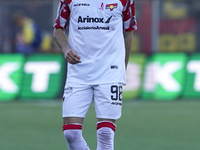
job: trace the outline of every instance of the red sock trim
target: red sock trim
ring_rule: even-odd
[[[110,128],[115,132],[116,127],[115,126],[113,123],[109,122],[101,122],[97,124],[97,130],[103,127],[106,127]]]
[[[78,130],[82,130],[82,125],[72,124],[65,124],[67,125],[63,125],[63,132],[65,130],[74,129]]]

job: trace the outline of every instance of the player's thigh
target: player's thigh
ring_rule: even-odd
[[[116,119],[112,119],[102,118],[97,118],[98,122],[101,122],[106,121],[115,123],[116,121]]]
[[[76,123],[76,122],[73,122],[77,120],[79,121],[86,117],[85,116],[88,110],[93,98],[93,90],[91,86],[87,85],[71,83],[66,83],[64,92],[63,97],[62,115],[64,119],[65,122],[71,122]],[[78,123],[80,122],[77,122]]]
[[[73,123],[83,124],[83,122],[84,118],[76,117],[65,117],[63,118],[63,122],[64,126],[66,124],[75,124]]]
[[[123,84],[121,83],[113,83],[111,84],[102,84],[95,87],[94,94],[95,109],[97,116],[98,120],[101,121],[107,120],[113,122],[121,117],[122,103],[122,88]]]

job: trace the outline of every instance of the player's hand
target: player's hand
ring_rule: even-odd
[[[80,59],[82,58],[77,54],[77,52],[72,49],[69,49],[66,54],[65,57],[65,58],[69,63],[74,64],[81,63]]]

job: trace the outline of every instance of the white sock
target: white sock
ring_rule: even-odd
[[[98,122],[97,125],[97,150],[114,150],[114,135],[116,127],[114,123],[105,121],[101,122]]]
[[[63,125],[63,129],[65,138],[67,142],[69,150],[90,150],[88,146],[87,145],[87,144],[82,136],[82,125],[80,124],[65,124],[67,125]]]

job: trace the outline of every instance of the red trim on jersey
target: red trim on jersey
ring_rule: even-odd
[[[71,0],[65,0],[65,2],[67,5],[71,3],[73,1]]]
[[[101,122],[97,124],[97,129],[96,127],[97,130],[103,127],[107,127],[110,128],[115,132],[116,127],[115,126],[113,123],[109,122]]]
[[[120,1],[125,8],[127,1],[127,0],[120,0]]]
[[[125,29],[125,31],[129,31],[137,29],[137,25],[135,13],[135,4],[133,0],[131,5],[131,3],[130,0],[128,0],[126,1],[125,10],[123,12],[123,22],[125,22],[129,20],[130,20],[130,22],[129,27]]]
[[[69,7],[68,6],[69,3],[71,3],[71,0],[60,0],[58,8],[57,17],[54,23],[53,27],[57,28],[66,29],[68,21],[69,21],[70,11]],[[62,20],[61,18],[62,16]]]
[[[78,130],[82,130],[82,125],[72,124],[65,124],[67,125],[63,125],[63,131],[66,130],[70,130],[74,129]]]
[[[123,21],[126,21],[130,19],[132,14],[131,13],[129,9],[130,7],[133,12],[132,8],[134,7],[131,7],[130,2],[129,0],[127,4],[126,7],[126,8],[123,12]]]

